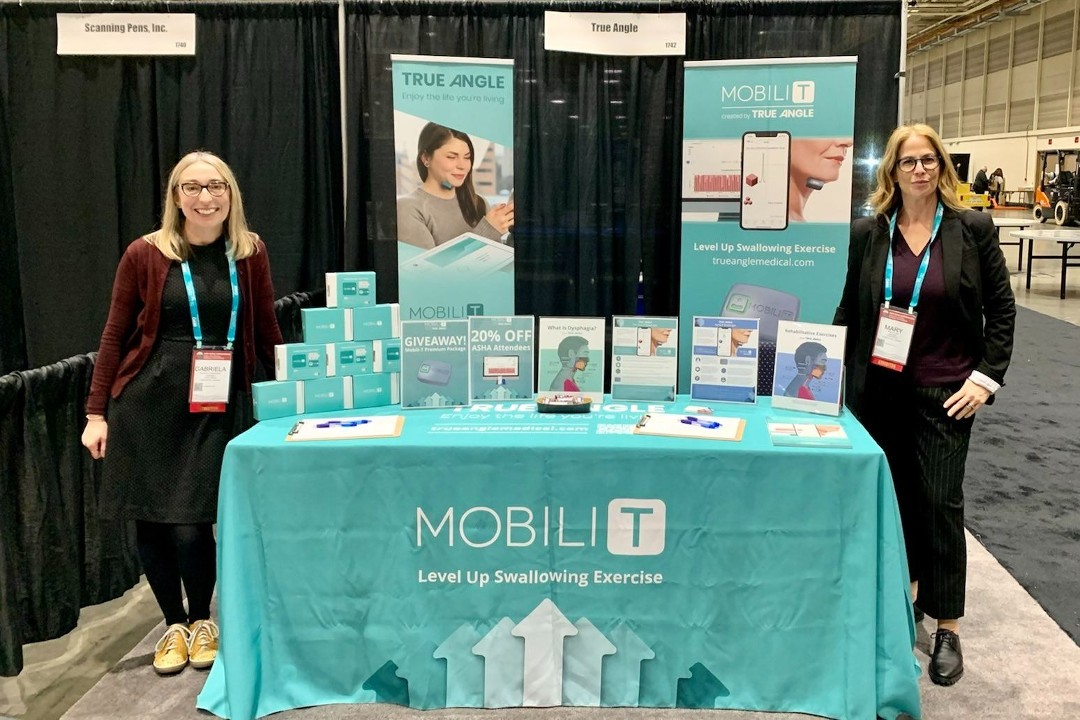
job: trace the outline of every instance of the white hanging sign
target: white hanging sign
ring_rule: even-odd
[[[686,13],[584,13],[547,11],[545,15],[545,50],[616,56],[684,56],[686,47]]]
[[[57,13],[57,55],[96,55],[100,56],[131,55],[157,56],[162,55],[195,55],[195,13],[105,13],[87,14]]]

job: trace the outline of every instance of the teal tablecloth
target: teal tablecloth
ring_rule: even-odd
[[[756,407],[716,406],[717,414],[747,418],[744,439],[737,443],[627,434],[646,406],[608,403],[588,416],[549,416],[510,404],[457,410],[406,410],[403,435],[396,439],[286,443],[292,419],[263,422],[228,445],[222,474],[218,531],[221,650],[197,705],[222,717],[247,719],[306,705],[378,701],[428,708],[447,706],[589,705],[745,708],[865,720],[920,712],[902,533],[886,461],[881,451],[850,415],[840,417],[853,448],[774,448],[764,422],[772,413],[765,400]]]

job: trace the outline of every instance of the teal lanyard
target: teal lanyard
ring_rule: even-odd
[[[929,242],[924,250],[924,254],[916,277],[908,310],[910,312],[914,312],[919,300],[921,289],[929,264],[931,253],[931,246],[939,231],[943,215],[943,205],[939,200],[936,210]],[[887,309],[892,301],[893,271],[893,255],[892,244],[894,240],[898,213],[894,212],[889,221],[890,248],[887,257],[884,282],[885,286],[885,305]]]
[[[202,327],[200,320],[194,285],[189,264],[186,260],[181,262],[185,288],[187,293],[196,348],[201,349],[203,345]],[[236,264],[232,254],[228,252],[227,257],[229,268],[232,300],[230,322],[228,330],[226,348],[231,350],[235,339],[239,301],[239,291]]]

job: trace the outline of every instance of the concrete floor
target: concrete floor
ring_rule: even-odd
[[[144,579],[140,584],[114,601],[82,610],[77,629],[60,639],[24,646],[25,668],[17,678],[0,678],[0,714],[33,720],[57,720],[161,620],[160,612]],[[1016,248],[1004,248],[1018,304],[1080,326],[1080,267],[1068,274],[1066,299],[1059,298],[1060,265],[1051,260],[1036,260],[1033,269],[1031,290],[1024,289],[1025,274],[1016,271]],[[1004,217],[1029,217],[1029,211],[999,210],[994,214]],[[1055,244],[1036,244],[1036,253],[1055,253]],[[1016,584],[1015,590],[1027,598],[1026,593]]]

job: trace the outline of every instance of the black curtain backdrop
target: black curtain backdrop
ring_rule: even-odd
[[[645,269],[647,314],[678,314],[680,237],[678,207],[681,166],[683,57],[621,58],[544,51],[542,42],[544,10],[569,10],[565,3],[505,2],[489,3],[431,0],[370,3],[346,0],[347,104],[348,151],[346,261],[349,266],[376,269],[380,302],[397,299],[392,79],[389,62],[391,53],[506,58],[515,60],[515,185],[516,311],[536,315],[608,315],[634,312],[639,267]],[[854,156],[876,157],[896,122],[900,41],[900,7],[895,1],[755,2],[574,2],[574,11],[686,12],[688,16],[688,60],[858,55]],[[852,206],[861,206],[871,187],[872,166],[856,163]]]
[[[10,138],[4,104],[0,101],[0,374],[27,368],[28,361],[26,353],[25,334],[18,257],[18,243],[15,231],[13,191],[10,174],[6,169],[11,167]],[[0,88],[2,87],[7,74],[2,71],[7,58],[0,56]]]
[[[251,227],[267,241],[277,294],[318,287],[324,272],[342,267],[343,205],[337,5],[328,2],[228,4],[204,0],[192,2],[41,4],[0,3],[0,123],[7,121],[0,152],[10,151],[0,182],[0,219],[5,220],[3,261],[15,246],[21,293],[9,298],[6,266],[0,308],[4,321],[3,361],[15,368],[21,363],[17,343],[7,340],[10,317],[15,328],[25,325],[27,365],[33,367],[97,349],[117,262],[126,245],[159,224],[163,184],[171,167],[187,151],[204,148],[222,156],[237,173]],[[196,57],[61,57],[56,55],[56,12],[194,12],[197,16]],[[5,187],[10,187],[13,212],[6,218]]]

